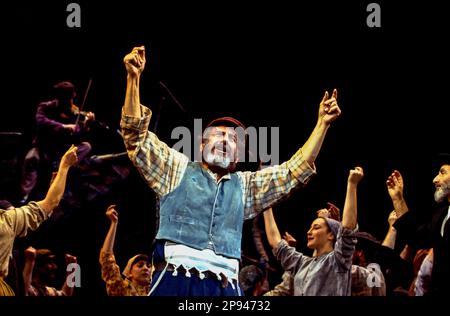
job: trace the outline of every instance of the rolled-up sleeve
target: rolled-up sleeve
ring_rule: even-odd
[[[273,253],[277,260],[279,260],[284,270],[289,272],[295,275],[295,274],[302,263],[305,257],[302,253],[298,252],[294,247],[290,247],[285,240],[281,240],[277,246],[273,249]]]
[[[142,118],[138,118],[126,115],[122,112],[121,124],[122,135],[128,155],[130,159],[148,184],[159,196],[163,196],[171,191],[180,183],[187,166],[189,159],[181,153],[167,146],[164,142],[160,141],[156,135],[148,130],[152,113],[150,109],[141,105]]]
[[[264,210],[288,196],[294,189],[306,185],[316,173],[315,166],[310,166],[304,158],[301,150],[298,150],[296,154],[288,161],[276,166],[269,167],[255,172],[243,172],[238,173],[242,179],[244,190],[245,219],[253,218],[260,212]]]
[[[125,296],[127,291],[127,287],[121,274],[120,269],[116,262],[114,255],[111,253],[101,251],[99,261],[101,266],[101,270],[102,278],[106,284],[106,287],[108,296]]]
[[[355,234],[358,230],[358,225],[353,230],[345,228],[341,226],[338,232],[334,249],[336,261],[338,264],[338,269],[342,272],[350,270],[352,265],[352,258],[355,248],[357,241]]]
[[[36,230],[44,220],[46,220],[48,217],[47,213],[35,202],[31,202],[26,205],[4,213],[4,220],[6,224],[12,230],[13,234],[17,237],[24,237],[29,230]]]

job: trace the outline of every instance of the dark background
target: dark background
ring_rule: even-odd
[[[272,126],[280,128],[280,159],[285,161],[306,141],[316,122],[318,105],[325,90],[338,89],[342,116],[331,126],[316,164],[318,174],[305,189],[297,192],[288,200],[275,208],[280,230],[291,232],[299,241],[299,249],[304,250],[306,230],[318,209],[330,201],[343,208],[348,170],[358,165],[363,167],[366,175],[359,188],[359,226],[382,240],[387,229],[387,216],[392,209],[385,185],[386,178],[396,168],[405,176],[405,194],[411,208],[423,215],[434,207],[432,180],[437,171],[432,164],[432,157],[439,152],[449,152],[448,126],[448,63],[446,12],[440,2],[378,1],[381,6],[382,28],[368,28],[366,22],[368,1],[261,2],[255,1],[187,1],[183,2],[123,1],[119,4],[105,1],[80,1],[82,21],[81,28],[67,28],[66,23],[68,1],[21,2],[2,6],[0,30],[2,45],[1,54],[2,68],[0,132],[20,132],[22,136],[2,136],[2,153],[18,158],[11,168],[2,168],[2,190],[4,197],[13,196],[21,161],[32,140],[36,107],[39,102],[51,98],[51,86],[62,80],[71,80],[79,93],[75,103],[80,104],[89,79],[93,80],[84,110],[96,112],[96,118],[110,127],[101,140],[92,140],[95,154],[120,152],[124,149],[117,132],[125,89],[126,75],[122,59],[134,46],[146,45],[147,65],[141,81],[141,101],[157,112],[162,97],[166,97],[160,112],[159,137],[172,145],[169,132],[178,125],[192,126],[192,118],[208,119],[225,115],[235,116],[248,126]],[[83,283],[79,293],[103,296],[104,286],[101,281],[97,256],[108,227],[104,212],[109,203],[118,203],[121,217],[115,250],[121,268],[136,252],[149,252],[154,231],[154,198],[133,168],[130,176],[114,184],[110,191],[75,211],[66,213],[60,223],[54,220],[31,238],[31,243],[63,252],[68,251],[78,256],[82,267]],[[163,81],[188,111],[184,114],[157,83]],[[246,234],[243,241],[245,249],[252,255],[251,236]]]

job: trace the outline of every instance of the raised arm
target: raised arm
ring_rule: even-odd
[[[74,165],[77,161],[77,153],[76,155],[77,148],[73,144],[69,149],[64,155],[61,160],[57,174],[55,178],[51,184],[49,189],[44,200],[36,202],[47,214],[50,214],[58,205],[63,195],[65,189],[67,176],[70,167]]]
[[[388,220],[389,228],[382,245],[392,249],[394,249],[396,240],[397,232],[393,225],[397,219],[397,214],[395,210],[389,214]]]
[[[341,111],[337,103],[337,90],[335,89],[330,98],[327,91],[319,105],[319,111],[317,123],[312,133],[304,145],[287,161],[279,165],[270,167],[254,172],[246,172],[242,173],[246,198],[245,209],[245,214],[246,218],[252,217],[270,207],[282,199],[287,197],[293,190],[307,184],[311,177],[315,173],[314,162],[319,152],[330,124],[340,115]]]
[[[282,239],[275,220],[273,214],[272,209],[270,208],[263,212],[266,233],[269,244],[272,248],[275,256],[280,262],[284,270],[290,272],[294,275],[298,268],[304,260],[305,258],[302,253],[296,251],[294,247],[289,246],[287,241]]]
[[[341,111],[338,105],[337,100],[337,91],[338,90],[334,89],[331,97],[329,97],[328,91],[326,91],[321,102],[320,101],[318,119],[315,127],[313,131],[308,139],[301,149],[302,150],[304,159],[311,165],[315,162],[325,138],[326,133],[331,123],[340,115]]]
[[[109,230],[103,244],[102,251],[103,252],[112,254],[115,241],[116,234],[118,221],[118,214],[115,208],[115,205],[111,205],[107,208],[106,215],[109,219],[111,222]]]
[[[269,244],[272,248],[276,248],[279,243],[282,239],[276,223],[273,215],[272,208],[270,208],[263,212],[265,227],[266,233]]]
[[[61,291],[62,295],[67,296],[72,296],[73,294],[74,288],[68,284],[67,278],[70,277],[71,274],[70,269],[67,273],[66,279],[62,287]],[[73,256],[69,254],[65,254],[65,258],[66,268],[69,264],[73,263],[77,263],[77,257]]]
[[[32,282],[33,272],[34,267],[36,258],[36,249],[32,247],[28,247],[24,252],[25,256],[25,262],[24,267],[22,273],[23,277],[24,287],[25,296],[28,296],[29,290],[30,287]]]
[[[344,228],[353,229],[357,226],[357,188],[358,184],[364,175],[362,167],[356,167],[355,169],[351,170],[348,179],[346,196],[343,214],[342,221],[342,225]]]
[[[127,83],[125,100],[123,108],[124,114],[138,118],[142,118],[142,114],[140,106],[140,96],[139,91],[140,81],[140,77],[145,67],[146,60],[145,53],[145,46],[139,47],[134,47],[131,53],[127,54],[124,58],[124,62],[127,72]]]
[[[188,158],[158,139],[156,135],[148,130],[152,113],[150,109],[142,105],[141,106],[139,93],[140,77],[145,66],[146,61],[145,54],[145,48],[143,46],[134,48],[131,52],[124,57],[124,62],[127,73],[127,81],[126,94],[122,111],[121,121],[120,125],[125,146],[130,159],[151,188],[160,196],[167,194],[180,183],[188,162]]]
[[[107,208],[106,215],[110,220],[111,224],[108,232],[103,244],[103,246],[100,252],[100,257],[99,259],[101,267],[102,278],[106,284],[106,288],[108,296],[121,296],[126,295],[126,286],[124,285],[123,278],[120,271],[119,266],[117,265],[113,251],[118,222],[118,214],[115,208],[115,205],[112,205]]]
[[[405,200],[403,192],[404,192],[404,183],[403,178],[399,171],[395,170],[388,178],[386,182],[387,188],[393,204],[397,216],[400,217],[404,214],[409,210]]]

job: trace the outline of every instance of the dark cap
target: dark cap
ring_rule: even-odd
[[[247,133],[245,125],[238,120],[232,117],[221,117],[213,120],[207,124],[204,130],[204,133],[206,132],[208,128],[213,127],[223,126],[224,127],[231,127],[239,130],[235,130],[237,133],[239,143],[240,141],[242,144],[246,144],[247,138]],[[241,132],[239,128],[243,129],[241,130]],[[205,134],[202,136],[205,137]]]
[[[382,243],[374,237],[374,236],[367,232],[359,231],[354,234],[356,238],[357,238],[359,242],[365,242],[373,244],[379,245]]]
[[[380,241],[368,232],[359,232],[359,231],[354,234],[357,239],[356,250],[362,250],[365,256],[368,263],[377,263],[383,266],[391,262],[397,262],[400,258],[396,252],[392,249],[386,246],[383,246],[381,241]]]
[[[450,154],[448,153],[438,153],[434,159],[434,163],[437,168],[441,167],[443,165],[450,165]]]
[[[205,129],[209,127],[216,126],[235,127],[241,127],[244,131],[246,128],[244,124],[243,124],[238,120],[232,117],[221,117],[213,120],[209,123],[207,125],[205,128]]]

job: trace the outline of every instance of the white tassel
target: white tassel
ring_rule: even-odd
[[[199,277],[202,281],[205,277],[205,274],[201,272],[199,273]]]
[[[186,270],[185,276],[187,277],[191,277],[191,272],[190,274],[189,270]]]

